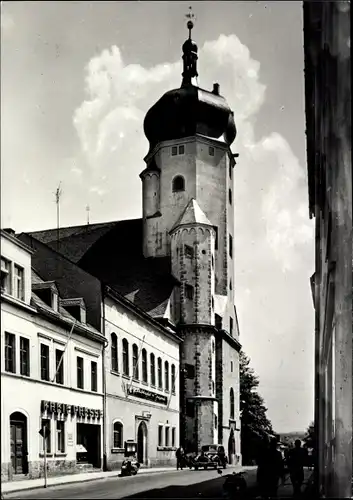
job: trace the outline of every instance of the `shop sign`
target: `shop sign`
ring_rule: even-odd
[[[67,446],[73,446],[73,435],[72,433],[68,433],[67,436]]]
[[[168,401],[167,396],[162,395],[139,387],[128,387],[127,390],[127,394],[130,395],[143,399],[148,400],[162,404],[166,405]]]
[[[76,416],[81,417],[95,418],[99,419],[102,415],[102,411],[99,409],[92,409],[75,405],[72,405],[43,400],[41,402],[41,411],[56,415],[59,414]]]

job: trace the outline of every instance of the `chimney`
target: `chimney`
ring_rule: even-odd
[[[213,87],[212,93],[216,95],[220,95],[219,91],[220,87],[221,86],[217,83],[215,83],[214,82]]]
[[[10,228],[4,228],[4,231],[10,235],[12,236],[16,236],[14,235],[16,234],[14,229]]]

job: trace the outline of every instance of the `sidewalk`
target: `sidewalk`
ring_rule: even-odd
[[[83,482],[93,481],[118,477],[120,474],[120,469],[118,470],[105,472],[101,471],[52,477],[48,477],[47,482],[47,487],[58,486]],[[37,479],[31,479],[18,481],[6,482],[1,484],[1,493],[4,494],[27,490],[40,489],[44,488],[44,477]],[[147,468],[142,467],[138,473],[138,477],[142,474],[150,474],[168,472],[178,472],[175,467],[155,468]],[[242,466],[229,466],[227,469],[238,471],[242,470]]]
[[[47,487],[84,482],[94,481],[102,479],[118,477],[120,474],[120,468],[119,470],[109,471],[106,472],[102,471],[65,475],[62,476],[48,477],[47,482]],[[6,482],[1,484],[1,493],[3,494],[26,490],[43,488],[44,484],[44,478]],[[149,473],[176,472],[175,467],[166,467],[164,468],[141,468],[138,473],[138,475]]]

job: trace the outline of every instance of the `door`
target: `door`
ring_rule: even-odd
[[[147,443],[147,428],[145,422],[140,422],[138,429],[137,438],[137,458],[138,462],[142,464],[145,463],[146,459]]]
[[[15,474],[21,474],[25,471],[23,469],[25,454],[25,428],[23,422],[16,422],[12,421],[10,424],[11,456],[11,462],[14,475]]]

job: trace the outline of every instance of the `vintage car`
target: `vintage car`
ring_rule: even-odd
[[[201,453],[196,456],[193,460],[193,467],[197,470],[201,468],[205,469],[209,468],[213,468],[215,469],[221,466],[226,467],[226,458],[223,446],[213,444],[211,445],[205,445],[201,447]]]

